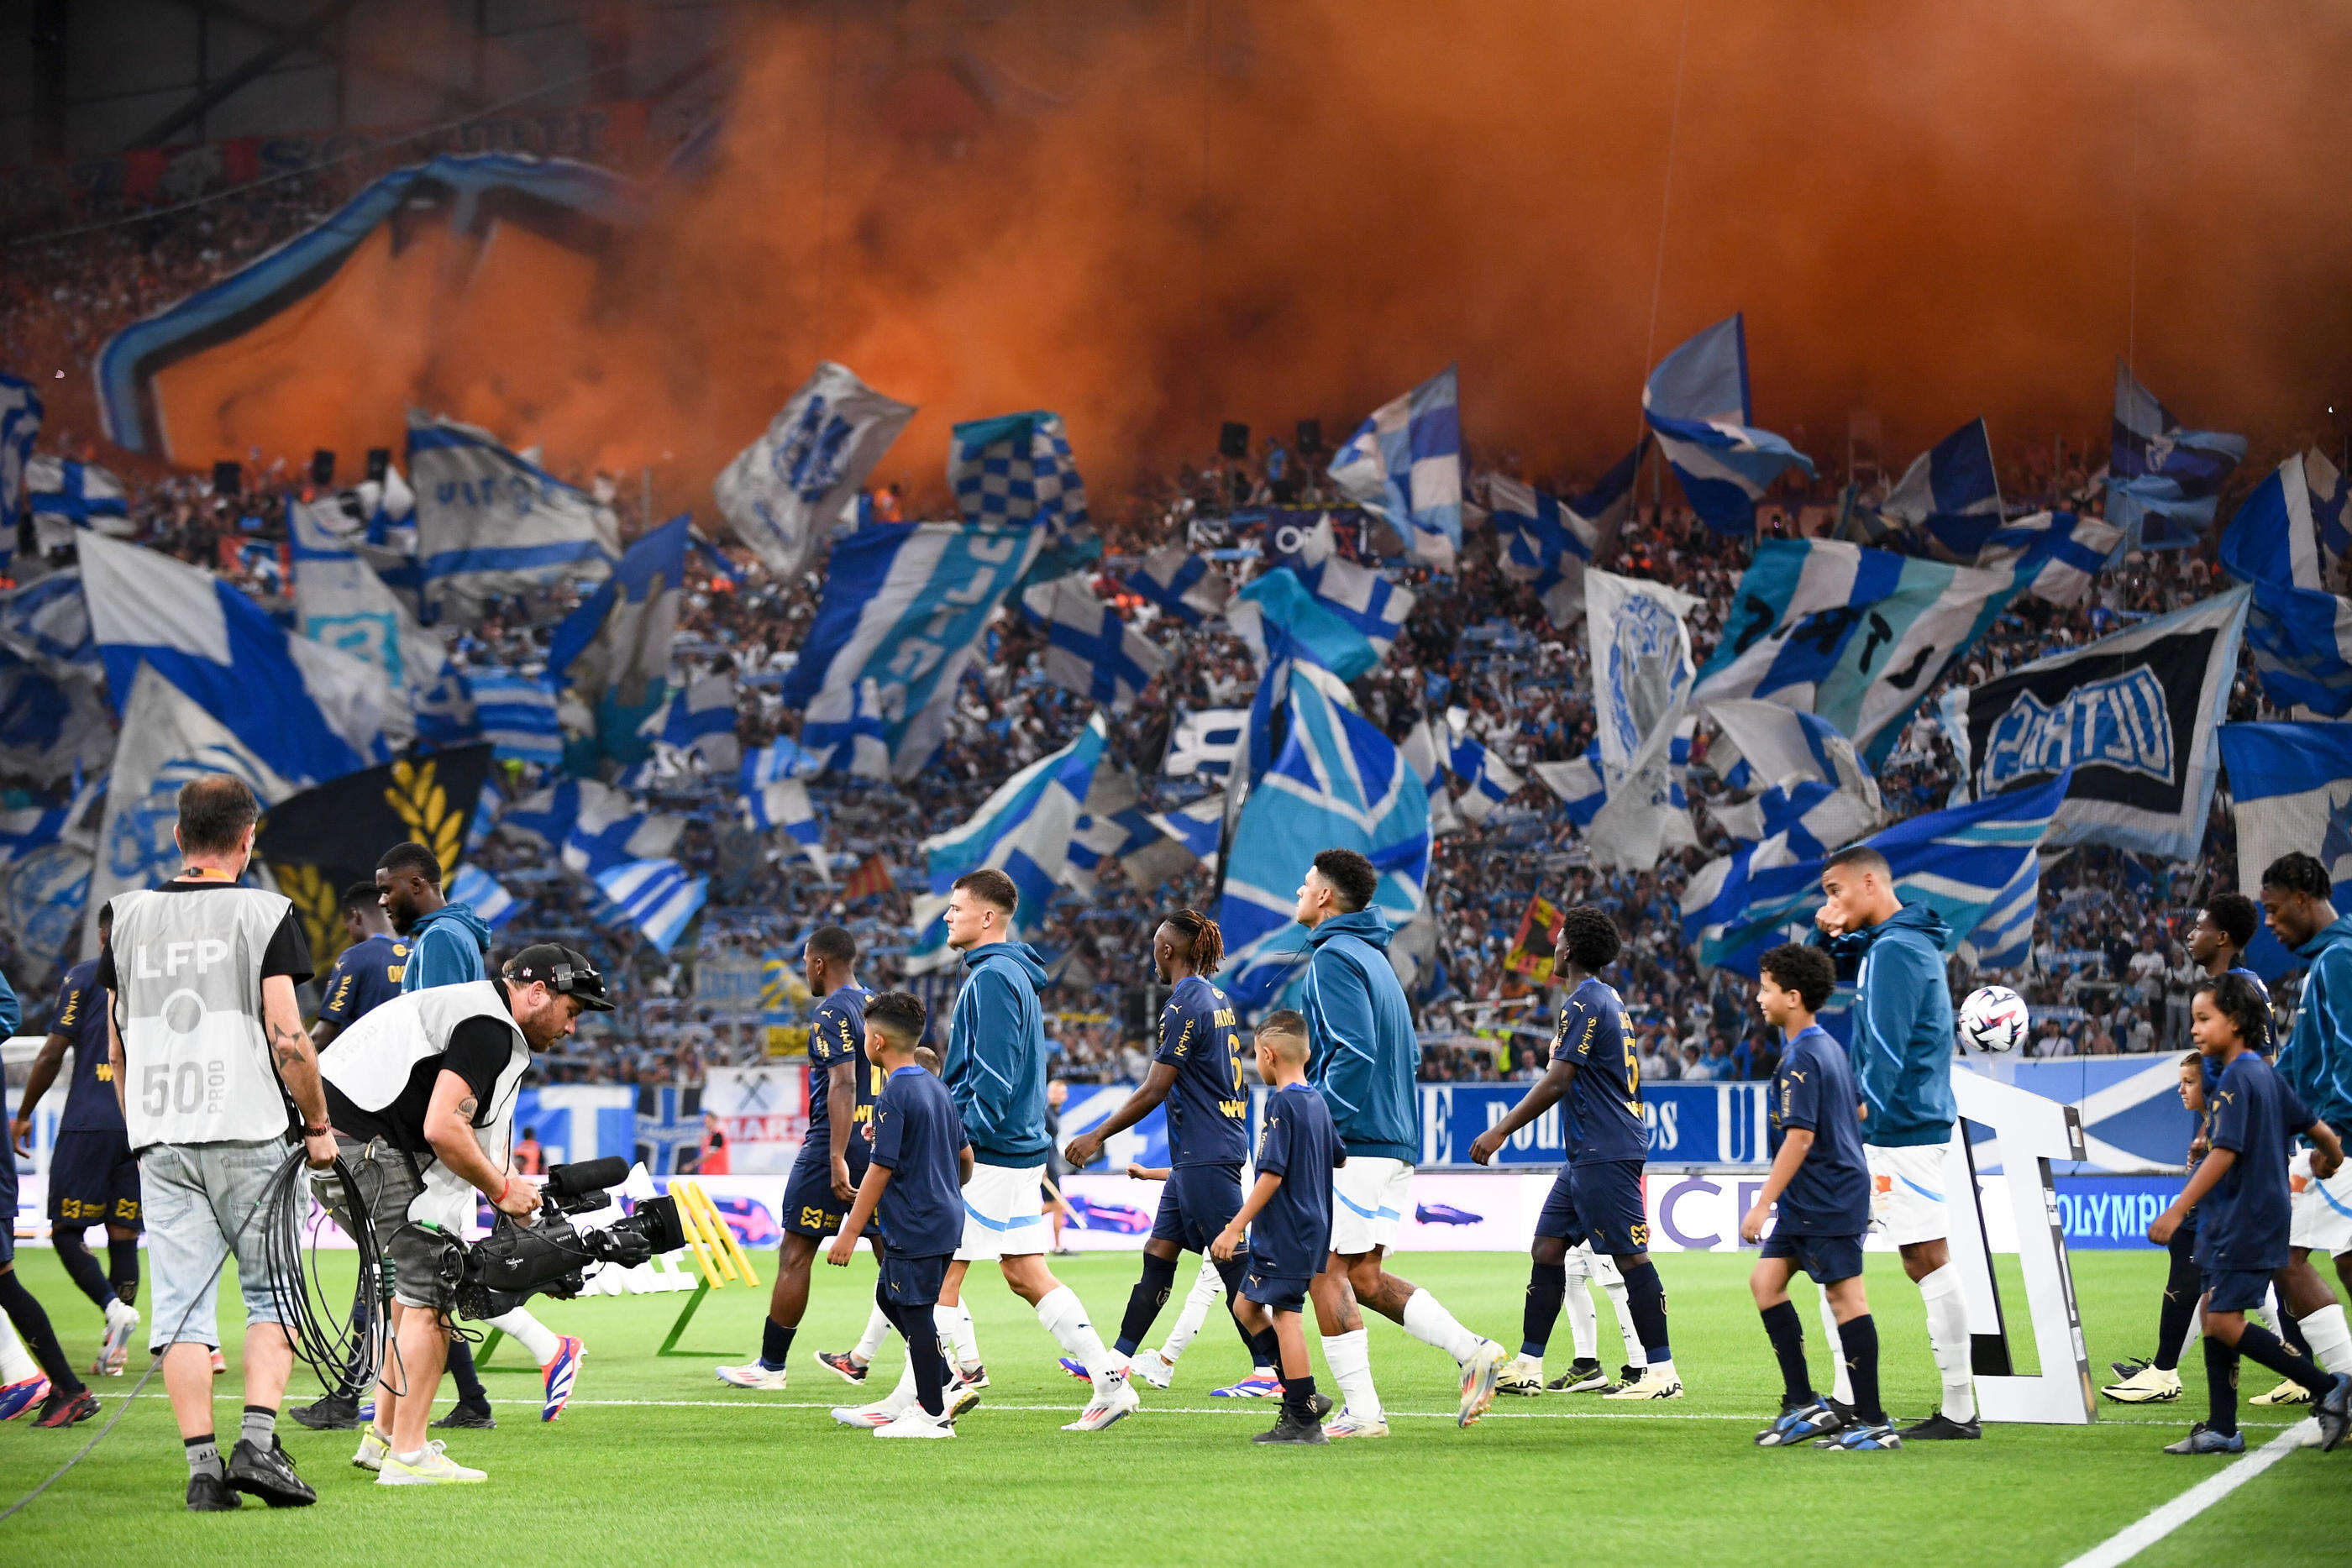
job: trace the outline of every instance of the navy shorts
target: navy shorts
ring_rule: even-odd
[[[2203,1270],[2202,1286],[2210,1297],[2205,1310],[2211,1312],[2241,1312],[2262,1309],[2274,1272],[2267,1270],[2218,1270],[2208,1268]]]
[[[1256,1258],[1249,1257],[1241,1293],[1248,1300],[1261,1303],[1273,1311],[1295,1312],[1302,1312],[1311,1276],[1263,1273],[1259,1271]]]
[[[1650,1245],[1642,1186],[1644,1162],[1636,1159],[1594,1163],[1569,1167],[1573,1204],[1596,1253],[1617,1257],[1645,1252]]]
[[[937,1304],[951,1254],[909,1258],[894,1252],[886,1252],[880,1267],[875,1301],[886,1309],[928,1307]]]
[[[123,1132],[111,1130],[59,1132],[52,1153],[48,1188],[48,1216],[53,1224],[85,1227],[100,1223],[135,1228],[142,1225],[139,1169]]]
[[[1151,1240],[1174,1240],[1184,1249],[1206,1255],[1211,1244],[1239,1210],[1243,1198],[1239,1165],[1203,1165],[1175,1167],[1167,1179],[1151,1233]]]
[[[1534,1233],[1537,1237],[1562,1239],[1572,1249],[1586,1240],[1586,1228],[1578,1210],[1572,1188],[1570,1169],[1564,1166],[1557,1175],[1540,1212]]]
[[[1818,1284],[1826,1285],[1861,1275],[1864,1266],[1864,1235],[1831,1236],[1786,1234],[1777,1229],[1762,1242],[1761,1256],[1765,1259],[1791,1259]]]
[[[816,1138],[805,1143],[791,1172],[782,1200],[782,1227],[787,1233],[819,1239],[838,1232],[854,1200],[841,1200],[832,1189],[830,1146]],[[869,1155],[862,1142],[854,1133],[845,1155],[853,1190],[863,1181]],[[868,1234],[879,1234],[878,1217],[867,1226]]]

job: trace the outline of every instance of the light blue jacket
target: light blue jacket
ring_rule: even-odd
[[[1309,932],[1310,956],[1301,1000],[1310,1041],[1308,1080],[1322,1093],[1349,1157],[1392,1158],[1414,1164],[1420,1153],[1419,1105],[1416,1083],[1419,1047],[1406,995],[1385,953],[1392,932],[1381,913],[1370,909],[1328,918]]]
[[[1950,928],[1927,904],[1906,904],[1880,924],[1829,941],[1843,973],[1849,963],[1858,966],[1849,1054],[1865,1110],[1862,1130],[1864,1144],[1886,1147],[1931,1145],[1949,1141],[1958,1113],[1949,1081],[1956,1035],[1942,946]]]
[[[2294,1026],[2275,1063],[2280,1074],[2314,1114],[2342,1134],[2352,1133],[2352,914],[2337,918],[2294,951],[2307,961]]]
[[[463,903],[452,903],[418,919],[409,935],[410,951],[403,971],[402,988],[404,994],[446,985],[468,983],[487,978],[486,959],[492,930]]]
[[[965,979],[952,1009],[948,1053],[941,1069],[978,1164],[1018,1168],[1045,1163],[1047,1156],[1045,1066],[1046,1048],[1037,989],[1047,975],[1032,948],[1022,943],[995,943],[973,948],[964,955]]]

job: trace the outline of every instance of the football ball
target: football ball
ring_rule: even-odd
[[[2011,1051],[2025,1040],[2030,1025],[2027,1005],[2017,992],[2008,987],[1990,986],[1974,990],[1963,1002],[1957,1019],[1959,1034],[1979,1051],[1990,1053]]]

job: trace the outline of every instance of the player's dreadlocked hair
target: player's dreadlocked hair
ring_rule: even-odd
[[[1207,915],[1188,907],[1181,908],[1166,917],[1163,923],[1175,930],[1185,942],[1181,954],[1196,973],[1205,976],[1213,974],[1222,964],[1224,949],[1221,930],[1215,921]]]

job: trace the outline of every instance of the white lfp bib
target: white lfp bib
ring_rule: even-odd
[[[262,1015],[261,967],[269,942],[291,905],[288,898],[260,889],[226,884],[128,893],[115,897],[110,946],[116,962],[115,1015],[124,1047],[126,1125],[131,1146],[264,1141],[287,1134],[290,1117],[271,1058]]]

